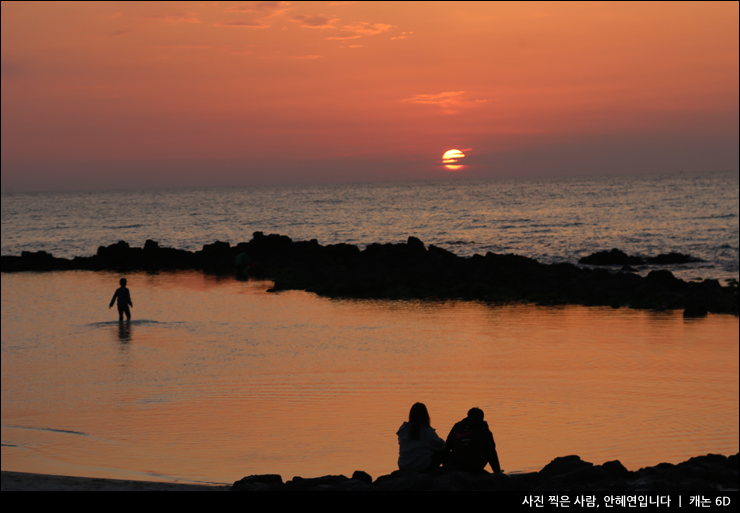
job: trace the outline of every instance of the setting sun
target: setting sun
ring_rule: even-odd
[[[454,170],[452,171],[460,170],[463,166],[459,164],[460,160],[465,157],[465,154],[461,151],[457,149],[450,149],[444,153],[443,158],[443,162],[448,170]]]

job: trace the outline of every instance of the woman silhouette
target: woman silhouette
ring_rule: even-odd
[[[411,408],[408,422],[404,422],[397,432],[399,445],[399,453],[398,466],[401,471],[416,472],[421,472],[433,469],[439,466],[443,461],[445,453],[445,443],[436,433],[430,424],[430,417],[426,406],[422,403],[415,403]]]

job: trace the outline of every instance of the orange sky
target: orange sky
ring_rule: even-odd
[[[2,191],[175,186],[195,186],[439,178],[738,170],[738,3],[584,3],[166,2],[2,2]],[[441,154],[452,148],[466,149],[463,169],[453,174],[443,168]]]

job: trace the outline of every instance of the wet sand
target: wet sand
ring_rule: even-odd
[[[75,477],[6,471],[2,471],[1,486],[1,491],[228,491],[231,487],[227,485],[212,485],[124,480]]]

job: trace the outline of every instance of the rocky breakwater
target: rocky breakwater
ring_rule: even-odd
[[[549,305],[562,304],[602,305],[656,310],[683,309],[686,316],[703,316],[708,312],[738,314],[738,283],[723,287],[717,280],[689,282],[676,278],[670,271],[656,268],[643,277],[631,271],[579,266],[570,263],[542,264],[531,258],[509,254],[488,254],[462,257],[413,237],[403,244],[371,244],[363,250],[350,244],[320,245],[315,239],[308,241],[293,241],[287,236],[255,232],[251,241],[233,245],[220,241],[204,245],[202,250],[193,252],[163,247],[149,239],[143,248],[135,248],[122,241],[106,247],[100,247],[94,256],[69,259],[57,258],[46,252],[23,252],[21,256],[2,256],[2,272],[70,270],[109,270],[121,272],[199,269],[209,273],[233,274],[237,255],[244,254],[249,256],[251,277],[274,280],[274,291],[293,289],[304,290],[331,297],[402,299],[461,299],[494,302],[526,301]]]
[[[548,491],[715,491],[739,490],[740,484],[738,456],[710,455],[695,457],[678,464],[663,463],[635,471],[629,471],[617,460],[598,465],[584,461],[578,455],[556,458],[538,472],[513,474],[491,474],[484,472],[473,474],[441,468],[428,473],[406,474],[397,471],[373,480],[371,476],[362,471],[357,471],[350,477],[340,475],[311,478],[296,477],[284,483],[280,475],[258,475],[248,476],[234,483],[231,490],[246,492],[265,491],[274,492],[363,491],[367,492],[416,491],[520,491],[525,492]]]

